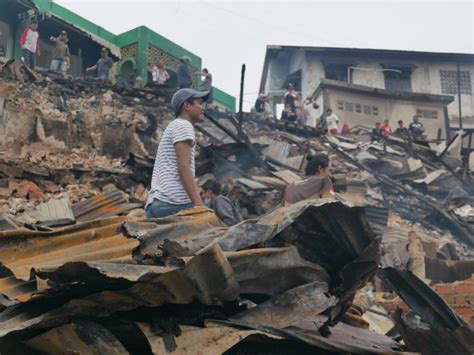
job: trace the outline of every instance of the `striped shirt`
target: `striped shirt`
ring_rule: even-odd
[[[166,128],[161,138],[157,152],[153,172],[149,197],[146,206],[153,202],[156,199],[170,204],[177,205],[187,204],[192,202],[189,197],[184,188],[179,173],[175,145],[177,142],[192,141],[191,159],[190,163],[193,176],[195,172],[195,134],[193,125],[189,121],[179,118],[175,118]]]

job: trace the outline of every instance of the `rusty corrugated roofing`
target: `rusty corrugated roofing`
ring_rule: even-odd
[[[88,199],[77,203],[72,206],[72,209],[75,217],[78,222],[84,222],[108,217],[117,215],[135,208],[139,208],[143,206],[141,203],[128,203],[125,193],[119,190],[116,190],[111,192],[99,194]]]

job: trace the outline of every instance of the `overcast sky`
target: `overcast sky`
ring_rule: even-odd
[[[148,27],[201,57],[203,64],[213,75],[214,85],[238,98],[241,66],[244,62],[247,67],[245,83],[245,108],[249,109],[256,97],[259,86],[266,48],[268,44],[412,50],[427,51],[474,53],[474,0],[461,2],[447,1],[365,1],[257,1],[201,1],[179,0],[172,1],[146,0],[54,0],[58,3],[114,33],[118,34],[141,25]]]

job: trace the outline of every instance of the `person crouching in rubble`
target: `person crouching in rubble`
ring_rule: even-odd
[[[307,177],[305,180],[294,182],[288,185],[285,191],[283,205],[288,206],[303,200],[326,198],[331,198],[334,194],[334,190],[332,182],[330,178],[331,172],[330,160],[325,154],[318,154],[308,161],[305,171]]]
[[[103,81],[108,81],[110,76],[110,71],[112,68],[114,63],[112,59],[108,55],[108,51],[106,48],[102,48],[101,53],[101,57],[95,65],[86,69],[87,72],[95,72],[97,77],[101,79]]]
[[[182,210],[204,205],[194,178],[195,172],[195,146],[196,142],[194,128],[195,123],[203,122],[203,103],[207,98],[210,92],[201,92],[190,89],[180,89],[173,95],[171,103],[175,110],[175,118],[166,128],[159,143],[154,166],[149,197],[145,207],[147,218],[159,218],[172,215]]]
[[[62,31],[57,38],[55,37],[50,37],[50,41],[54,42],[55,44],[52,54],[53,58],[51,62],[51,70],[59,72],[66,75],[67,70],[70,66],[70,53],[69,48],[67,42],[68,42],[67,35],[66,31]]]
[[[204,204],[208,207],[213,209],[218,217],[225,225],[230,226],[240,223],[242,219],[241,215],[238,209],[232,201],[228,197],[221,195],[221,185],[215,180],[207,180],[202,187],[202,196],[204,199]]]

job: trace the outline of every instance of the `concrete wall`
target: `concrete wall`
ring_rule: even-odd
[[[412,118],[416,113],[417,109],[437,111],[438,119],[420,118],[420,122],[424,125],[428,138],[436,138],[438,133],[438,129],[442,129],[442,137],[445,138],[445,128],[443,106],[439,104],[422,102],[397,100],[380,97],[371,96],[364,94],[353,93],[333,88],[328,88],[323,90],[319,96],[325,96],[325,108],[331,107],[340,120],[340,128],[346,122],[350,127],[358,125],[362,125],[372,127],[377,122],[383,122],[383,120],[388,119],[393,129],[397,127],[397,120],[403,120],[407,127],[412,122]],[[355,113],[355,107],[356,104],[364,105],[378,108],[378,115],[361,113]],[[354,111],[350,112],[338,108],[338,101],[353,103],[354,107]],[[316,98],[319,102],[320,97]]]
[[[302,69],[302,89],[303,97],[312,95],[317,87],[321,79],[325,77],[324,67],[320,53],[308,51],[303,55],[303,49],[294,49],[291,53],[289,62],[285,62],[282,50],[269,61],[269,71],[265,88],[268,93],[281,85],[287,75],[296,70]],[[412,92],[428,93],[454,96],[454,100],[448,107],[448,114],[450,119],[458,119],[458,99],[457,95],[442,93],[440,70],[456,71],[456,62],[450,62],[418,60],[408,61],[401,57],[399,62],[408,63],[414,66],[411,77]],[[385,89],[384,73],[381,71],[351,70],[352,83],[367,86]],[[474,60],[470,63],[461,63],[461,71],[470,71],[472,95],[465,94],[461,95],[462,112],[463,118],[474,118]],[[355,57],[350,59],[356,62],[355,67],[371,69],[383,69],[381,64],[385,60],[376,58]]]
[[[290,57],[286,53],[280,52],[276,57],[271,59],[269,63],[267,76],[265,86],[265,92],[273,96],[273,94],[278,94],[282,91],[281,87],[284,81],[289,73],[289,67]]]
[[[456,71],[456,63],[446,63],[432,63],[428,68],[431,93],[438,94],[442,94],[441,83],[440,70],[445,70]],[[463,64],[459,67],[461,71],[469,71],[471,82],[471,89],[472,95],[461,94],[462,114],[463,117],[467,117],[474,118],[474,63],[470,64]],[[448,112],[450,119],[459,118],[458,99],[458,94],[454,95],[454,100],[448,107]]]
[[[356,68],[373,69],[375,70],[363,70],[351,69],[352,83],[376,88],[385,89],[385,84],[384,75],[382,71],[375,69],[383,69],[379,62],[375,62],[367,59],[357,60],[358,65],[355,65]]]
[[[324,78],[324,67],[321,61],[319,56],[307,52],[306,55],[305,71],[302,74],[302,81],[303,97],[312,96],[314,92],[318,86],[320,82],[321,78]]]

